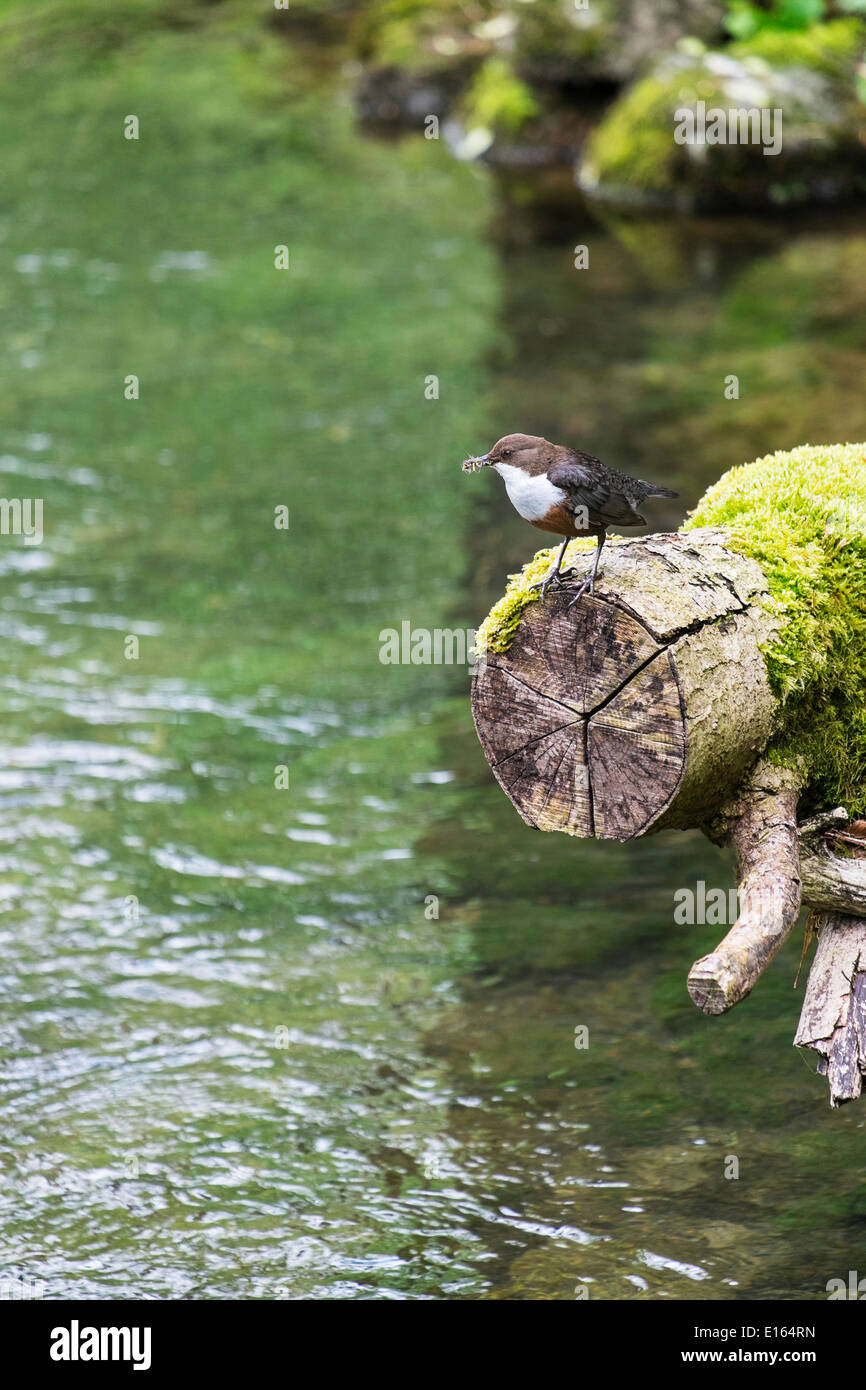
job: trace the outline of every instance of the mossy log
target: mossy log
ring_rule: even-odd
[[[866,445],[795,449],[733,470],[711,489],[681,533],[608,541],[594,595],[573,602],[568,586],[539,599],[536,585],[552,564],[553,552],[540,552],[511,583],[480,629],[472,701],[476,728],[495,777],[527,825],[576,835],[626,840],[664,829],[699,827],[715,842],[736,848],[740,895],[738,920],[719,946],[692,967],[688,984],[693,1001],[708,1014],[724,1013],[747,996],[797,921],[801,902],[833,917],[833,932],[856,938],[851,922],[866,921],[866,865],[839,853],[838,834],[866,805]],[[856,1006],[834,1022],[838,1055],[861,1057]],[[809,987],[815,998],[832,990],[826,975],[846,953],[831,952],[827,935]],[[577,583],[589,572],[592,544],[575,541],[566,555]],[[838,802],[837,809],[798,826],[803,810]]]
[[[495,776],[527,824],[578,836],[627,840],[659,829],[700,827],[737,848],[741,904],[738,922],[716,951],[696,963],[688,979],[691,998],[706,1013],[724,1013],[747,995],[796,922],[801,900],[796,821],[799,775],[757,762],[775,729],[777,709],[761,650],[776,630],[765,609],[769,589],[760,566],[726,547],[722,533],[707,530],[618,542],[611,546],[595,595],[572,605],[566,588],[527,608],[508,651],[489,653],[474,677],[472,699],[476,729]]]

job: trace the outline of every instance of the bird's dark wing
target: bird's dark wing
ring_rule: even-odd
[[[645,519],[634,509],[641,498],[636,491],[633,495],[628,486],[630,479],[613,471],[592,455],[575,451],[570,458],[557,462],[549,471],[548,476],[551,482],[566,493],[569,504],[573,507],[586,507],[590,523],[596,525],[613,525],[628,526],[645,524]]]

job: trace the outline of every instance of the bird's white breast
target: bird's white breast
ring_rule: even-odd
[[[561,503],[565,498],[565,492],[552,484],[546,474],[531,476],[522,469],[512,465],[498,463],[493,465],[496,470],[504,480],[508,497],[519,514],[528,521],[539,520],[546,516],[552,507]]]

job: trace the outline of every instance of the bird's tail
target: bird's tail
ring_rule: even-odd
[[[645,495],[651,497],[657,497],[676,498],[679,496],[678,492],[662,486],[649,483],[643,481],[643,486],[645,490]]]

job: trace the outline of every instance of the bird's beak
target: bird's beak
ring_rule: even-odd
[[[486,454],[482,456],[469,456],[461,465],[463,472],[474,472],[485,466],[489,466],[489,455]]]

